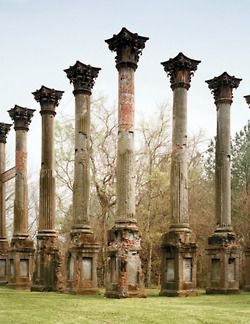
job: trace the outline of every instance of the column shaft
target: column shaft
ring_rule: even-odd
[[[188,212],[188,208],[187,165],[187,89],[183,88],[175,88],[173,95],[173,119],[172,142],[172,149],[171,172],[171,196],[170,200],[171,206],[171,212],[173,224],[186,224],[187,227],[189,222]]]
[[[1,180],[0,183],[0,240],[2,239],[6,239],[6,215],[5,196],[5,182],[4,184]],[[6,163],[5,159],[6,159],[5,147],[5,143],[1,143],[0,141],[0,175],[5,171]]]
[[[121,67],[119,70],[119,93],[118,128],[117,167],[117,216],[119,221],[123,220],[124,221],[130,220],[135,218],[135,184],[134,161],[134,69]]]
[[[40,194],[39,217],[39,225],[38,232],[45,231],[55,232],[55,186],[54,163],[54,114],[50,113],[42,113],[42,159],[40,175]]]
[[[75,155],[74,174],[73,197],[73,221],[71,233],[71,240],[69,248],[66,255],[67,289],[68,292],[80,294],[94,294],[98,293],[97,280],[97,260],[98,252],[100,247],[90,226],[89,211],[90,172],[89,168],[90,158],[90,99],[92,88],[100,70],[100,68],[93,67],[78,61],[74,65],[65,70],[67,76],[74,86],[75,106]]]
[[[89,147],[90,125],[90,95],[82,93],[75,94],[75,163],[73,197],[73,228],[79,228],[86,227],[83,225],[89,224],[89,157]]]
[[[117,155],[116,173],[117,179],[116,187],[117,201],[116,219],[114,227],[108,233],[107,260],[106,279],[106,289],[105,296],[110,298],[145,297],[144,290],[144,283],[139,252],[141,248],[140,241],[140,237],[135,216],[135,181],[134,158],[134,74],[142,51],[148,38],[129,31],[124,27],[118,34],[105,41],[109,45],[109,49],[116,52],[116,67],[118,71],[118,132]]]
[[[28,196],[27,173],[27,131],[22,129],[16,129],[16,164],[15,187],[14,213],[14,227],[13,236],[19,237],[20,236],[24,236],[24,237],[28,236]]]
[[[217,129],[216,152],[216,175],[215,179],[216,187],[216,217],[217,223],[220,227],[231,226],[231,183],[230,160],[230,103],[217,103]]]
[[[231,191],[230,152],[230,108],[233,101],[233,89],[238,87],[241,80],[225,72],[219,76],[206,81],[214,96],[215,102],[217,109],[217,127],[216,150],[215,185],[215,207],[215,217],[217,224],[215,231],[208,239],[207,253],[209,258],[208,263],[208,277],[206,291],[207,294],[214,294],[221,293],[226,294],[239,292],[239,247],[237,243],[236,236],[231,225]]]

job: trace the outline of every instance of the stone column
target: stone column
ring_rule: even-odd
[[[8,111],[10,116],[13,120],[16,133],[16,163],[15,186],[14,215],[14,227],[9,254],[9,261],[8,286],[14,288],[24,288],[22,289],[30,288],[31,284],[31,277],[33,270],[33,258],[34,254],[33,241],[29,238],[28,231],[28,195],[27,172],[27,134],[32,117],[35,110],[22,107],[16,105],[15,107]]]
[[[67,291],[71,293],[82,294],[95,294],[99,292],[97,284],[97,258],[100,247],[99,243],[97,242],[90,225],[89,212],[89,183],[90,141],[90,100],[91,92],[100,69],[77,61],[75,65],[65,70],[68,78],[73,83],[74,89],[73,93],[75,97],[75,155],[74,174],[73,197],[73,223],[71,233],[71,243],[66,258],[67,280]]]
[[[63,284],[62,265],[63,265],[61,252],[57,234],[55,228],[55,195],[54,152],[54,118],[56,114],[55,110],[64,92],[42,86],[41,88],[33,93],[35,100],[39,102],[41,107],[40,113],[42,118],[42,153],[41,160],[40,183],[39,216],[39,221],[37,239],[37,246],[35,268],[33,278],[32,291],[61,291],[63,288]]]
[[[6,230],[6,218],[5,195],[5,183],[3,182],[2,175],[5,171],[6,165],[6,154],[5,149],[7,136],[12,124],[0,123],[0,285],[3,285],[7,283],[7,264],[9,244],[7,239]]]
[[[244,279],[245,285],[244,289],[247,291],[250,291],[250,271],[249,273],[250,265],[250,241],[249,239],[247,243],[246,241],[246,244],[244,252],[245,256],[244,273]],[[247,96],[244,96],[245,99],[250,109],[250,95],[245,95]],[[250,209],[250,204],[249,206],[249,211]]]
[[[180,52],[176,57],[167,61],[162,63],[167,74],[170,77],[171,87],[173,91],[173,113],[172,146],[170,197],[170,201],[172,221],[169,232],[163,235],[161,244],[162,252],[161,277],[161,288],[160,295],[171,296],[185,296],[197,294],[196,287],[196,251],[197,247],[189,225],[188,202],[188,187],[187,164],[187,93],[190,86],[191,78],[200,61],[194,60],[187,57]]]
[[[118,135],[117,158],[116,172],[117,178],[117,209],[115,225],[108,233],[107,262],[108,266],[106,276],[106,296],[115,298],[132,297],[144,297],[144,283],[139,252],[141,248],[139,233],[135,216],[135,183],[134,160],[134,74],[142,51],[148,38],[140,36],[136,33],[132,33],[123,27],[119,34],[114,36],[110,39],[106,40],[110,50],[116,52],[116,67],[119,74],[118,78],[119,82],[118,122]]]
[[[215,207],[216,221],[217,227],[213,235],[208,238],[208,245],[207,249],[209,260],[208,283],[206,292],[211,294],[220,293],[226,294],[229,293],[234,293],[239,291],[239,250],[233,230],[231,222],[231,176],[230,167],[231,163],[230,146],[230,107],[232,103],[232,89],[238,87],[241,80],[229,75],[225,71],[223,74],[210,80],[206,81],[214,96],[217,112],[217,126],[216,149],[215,189]]]
[[[243,97],[245,98],[247,105],[248,103],[249,109],[250,107],[250,95],[247,95]]]

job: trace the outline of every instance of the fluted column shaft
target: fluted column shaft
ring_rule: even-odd
[[[16,165],[15,184],[14,216],[14,223],[13,238],[18,237],[22,238],[28,237],[28,194],[27,171],[27,133],[29,129],[29,125],[32,117],[35,110],[30,109],[22,107],[15,105],[15,107],[8,111],[10,116],[14,122],[14,128],[16,132],[16,150],[15,161]]]
[[[13,236],[20,237],[28,237],[28,195],[27,172],[27,131],[23,129],[16,129],[16,154],[15,158],[16,164],[15,187],[14,213],[14,225]]]
[[[215,177],[216,199],[216,222],[220,227],[231,226],[231,173],[230,169],[231,165],[230,138],[230,103],[221,103],[216,101],[217,111],[217,128],[216,151],[216,170]]]
[[[119,67],[119,88],[118,121],[118,136],[117,159],[117,221],[127,221],[134,220],[135,216],[135,184],[134,161],[134,69],[130,67]]]
[[[55,226],[55,173],[54,150],[54,118],[56,114],[55,109],[58,105],[63,93],[64,92],[43,86],[41,88],[32,93],[36,101],[40,103],[41,109],[40,113],[42,118],[42,141],[41,139],[42,146],[41,159],[40,182],[39,217],[38,234],[45,235],[43,234],[56,235]]]
[[[42,149],[40,177],[40,193],[39,216],[39,223],[38,232],[55,232],[55,185],[54,162],[54,118],[55,114],[52,109],[46,109],[43,105],[43,110],[41,110],[42,122]]]
[[[231,230],[231,173],[230,169],[231,165],[230,140],[230,108],[233,101],[233,88],[237,88],[241,80],[224,72],[218,77],[206,81],[214,96],[217,112],[217,126],[216,149],[216,159],[215,182],[215,190],[216,196],[215,204],[216,210],[215,212],[216,216],[217,228],[222,228],[225,230]]]
[[[5,196],[5,182],[4,184],[1,180],[0,182],[0,240],[3,239],[3,240],[6,239],[6,215]],[[6,144],[1,142],[0,143],[0,175],[5,171],[6,163],[6,151],[5,153]]]
[[[89,163],[90,155],[89,151],[90,135],[90,95],[83,92],[75,92],[75,159],[74,176],[73,199],[73,228],[80,228],[84,227],[89,224]]]
[[[188,226],[189,222],[188,211],[188,188],[187,181],[188,183],[187,168],[187,89],[182,87],[178,87],[173,90],[173,117],[172,140],[172,149],[171,172],[171,182],[170,186],[171,190],[171,195],[170,200],[172,220],[173,224],[182,224]]]
[[[74,90],[73,93],[75,97],[75,155],[74,174],[73,197],[73,221],[72,232],[86,232],[90,231],[89,216],[89,190],[90,186],[89,173],[90,149],[90,100],[91,92],[100,69],[83,63],[79,61],[77,61],[74,66],[70,66],[68,69],[64,70],[66,72],[67,76],[74,86]]]
[[[186,230],[189,226],[188,203],[188,189],[187,154],[187,93],[191,83],[191,78],[200,61],[191,59],[187,57],[181,52],[174,58],[172,58],[167,61],[162,63],[165,71],[170,78],[171,86],[173,93],[173,117],[172,140],[171,176],[171,180],[170,189],[171,187],[170,201],[172,221],[172,229],[182,228]]]

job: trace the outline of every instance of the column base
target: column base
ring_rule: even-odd
[[[159,294],[159,296],[176,297],[182,297],[197,296],[199,295],[197,290],[195,289],[177,290],[166,290],[162,289]]]
[[[9,250],[9,259],[7,267],[8,271],[8,282],[7,287],[15,289],[20,289],[29,290],[31,286],[31,280],[33,271],[33,267],[34,249],[32,240],[26,236],[20,237],[14,237],[11,241],[11,246]]]
[[[141,262],[139,252],[141,249],[140,239],[136,223],[133,219],[131,222],[117,221],[114,227],[108,231],[107,261],[106,282],[106,286],[105,297],[110,298],[131,298],[133,297],[142,298],[146,297],[144,290],[144,276],[141,267]]]
[[[89,227],[84,230],[78,231],[73,229],[71,233],[71,244],[69,249],[66,255],[66,270],[67,274],[66,287],[65,292],[67,293],[83,295],[94,295],[99,294],[99,290],[97,282],[97,262],[98,254],[100,247],[99,243],[96,240],[93,233]]]
[[[56,232],[40,232],[37,236],[37,249],[35,259],[35,270],[33,276],[31,291],[38,291],[42,292],[47,291],[62,292],[65,286],[65,283],[63,271],[63,258],[61,253],[60,246]]]
[[[250,265],[250,241],[249,243],[248,241],[247,246],[244,251],[245,258],[244,273],[244,283],[245,281],[244,290],[246,291],[250,291],[250,271],[249,273]]]
[[[7,263],[8,265],[8,256],[9,244],[6,238],[0,238],[0,286],[3,286],[7,284],[8,280]]]
[[[162,251],[161,272],[161,287],[160,296],[180,297],[183,296],[197,296],[198,292],[196,288],[197,258],[196,254],[197,250],[197,246],[189,228],[184,231],[179,230],[175,231],[172,229],[167,233],[162,236],[161,251]]]
[[[206,290],[206,294],[232,294],[239,293],[239,248],[237,244],[235,234],[231,231],[226,231],[221,229],[217,229],[212,236],[208,237],[208,245],[206,249],[209,260],[208,267],[208,284]]]
[[[206,294],[239,294],[240,292],[240,290],[238,289],[228,289],[224,288],[226,289],[221,288],[215,289],[217,288],[207,288],[206,290]]]

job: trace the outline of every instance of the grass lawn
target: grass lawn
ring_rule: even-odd
[[[213,324],[220,323],[250,323],[250,293],[242,293],[238,295],[230,295],[226,296],[220,295],[206,295],[202,293],[197,297],[176,298],[162,297],[158,297],[158,290],[147,290],[148,298],[144,299],[108,299],[103,297],[103,295],[93,296],[77,296],[65,294],[18,291],[0,287],[0,324],[14,323],[23,324],[54,323],[58,324],[63,323],[110,323],[114,324],[163,323],[209,323]]]

